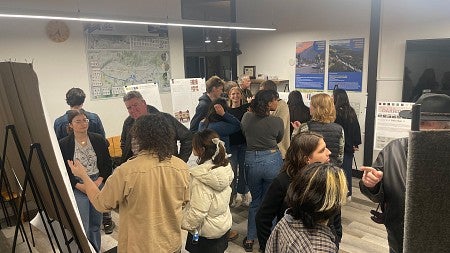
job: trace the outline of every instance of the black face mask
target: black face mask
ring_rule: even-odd
[[[385,217],[384,213],[378,211],[380,207],[380,204],[379,204],[376,210],[372,210],[369,212],[373,215],[370,218],[376,223],[380,224],[384,224],[385,220]]]

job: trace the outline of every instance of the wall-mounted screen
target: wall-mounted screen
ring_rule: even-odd
[[[415,102],[425,90],[442,93],[450,94],[450,39],[427,39],[423,40],[406,40],[405,63],[403,85],[402,101],[407,102]]]

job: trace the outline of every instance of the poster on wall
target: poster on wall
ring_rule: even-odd
[[[331,40],[329,43],[329,53],[328,76],[328,90],[332,90],[338,88],[350,91],[362,91],[362,75],[364,51],[364,38],[355,38],[353,39]]]
[[[125,93],[127,93],[131,91],[136,91],[140,92],[142,96],[148,105],[151,105],[158,109],[159,111],[163,111],[162,104],[159,91],[158,90],[158,85],[155,83],[149,83],[147,84],[131,85],[123,87]]]
[[[145,83],[158,83],[159,87],[159,92],[170,92],[170,77],[169,44],[168,31],[166,26],[138,26],[118,24],[102,23],[96,23],[94,24],[85,24],[84,29],[85,33],[90,89],[92,99],[105,99],[118,97],[122,97],[124,91],[123,87],[133,85]]]
[[[374,150],[381,150],[385,146],[391,141],[395,139],[404,137],[408,137],[411,126],[411,120],[402,118],[399,116],[399,112],[403,110],[411,110],[413,103],[399,102],[377,102],[377,106],[375,124],[375,131]]]
[[[325,56],[325,47],[326,43],[323,39],[323,41],[319,41],[297,42],[296,47],[296,61],[295,88],[304,89],[311,89],[324,90],[324,78]]]
[[[206,90],[205,78],[190,78],[188,79],[171,79],[170,83],[171,89],[173,110],[173,116],[177,119],[189,129],[190,121],[192,117],[195,113],[196,106],[198,105],[198,99]]]

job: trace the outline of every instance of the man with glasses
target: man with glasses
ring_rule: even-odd
[[[66,96],[66,103],[70,106],[70,110],[76,110],[83,109],[83,106],[86,96],[83,90],[79,88],[72,88],[67,91]],[[98,115],[92,112],[84,111],[87,118],[85,123],[89,123],[88,132],[96,133],[101,135],[106,138],[104,129],[101,121]],[[68,110],[66,113],[55,120],[54,125],[54,130],[56,134],[58,141],[68,135],[67,129],[69,124],[68,119]],[[112,234],[115,224],[112,220],[110,211],[106,213],[103,213],[103,223],[105,234]]]
[[[147,104],[141,93],[137,91],[129,91],[123,98],[126,107],[129,115],[124,121],[121,135],[122,163],[126,161],[131,157],[138,152],[139,148],[136,142],[132,137],[130,132],[131,128],[135,121],[135,120],[144,115],[155,114],[162,114],[169,124],[173,129],[175,133],[175,142],[171,143],[167,143],[167,145],[172,145],[174,152],[173,154],[187,163],[192,152],[192,133],[181,123],[174,117],[167,113],[161,112],[153,106]],[[177,142],[180,141],[180,146],[178,150]]]

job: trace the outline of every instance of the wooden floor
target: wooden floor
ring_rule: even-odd
[[[353,195],[352,200],[343,207],[342,214],[343,236],[339,252],[344,253],[369,253],[388,252],[387,238],[384,226],[375,223],[371,220],[369,210],[376,208],[375,204],[371,202],[364,196],[360,192],[357,184],[358,180],[354,178],[353,183]],[[239,232],[239,237],[230,243],[226,252],[233,253],[245,252],[241,245],[246,233],[248,211],[246,207],[232,208],[233,220],[233,228]],[[3,223],[0,235],[0,252],[11,252],[11,245],[14,232],[14,228],[5,228]],[[34,234],[36,241],[36,246],[32,252],[52,252],[45,234],[33,229]],[[109,235],[102,234],[102,252],[109,250],[117,245],[118,229],[117,225],[113,234]],[[28,252],[27,248],[25,243],[20,243],[17,248],[16,252]],[[119,217],[117,213],[113,212],[113,220],[118,224]],[[253,252],[258,252],[259,247],[256,242]],[[183,236],[183,242],[185,239],[185,232]],[[183,250],[182,252],[188,252]]]

